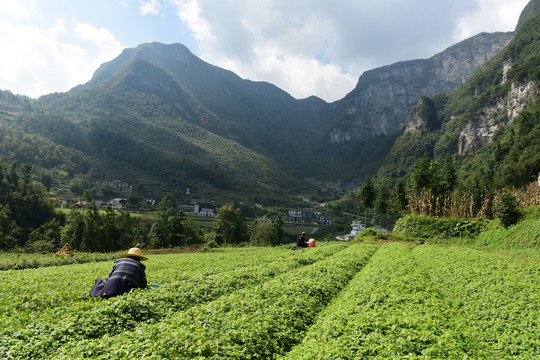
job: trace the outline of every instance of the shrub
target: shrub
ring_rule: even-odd
[[[493,212],[496,218],[500,219],[502,225],[507,228],[512,225],[517,223],[521,215],[515,198],[512,192],[508,191],[502,191],[495,199],[493,205]]]
[[[210,249],[214,248],[218,248],[219,246],[215,240],[211,240],[206,243],[206,247]]]
[[[394,232],[399,235],[414,238],[430,239],[437,238],[441,239],[462,238],[475,238],[479,233],[485,229],[486,225],[483,220],[479,220],[459,218],[442,218],[411,214],[403,217],[398,220],[394,228]]]

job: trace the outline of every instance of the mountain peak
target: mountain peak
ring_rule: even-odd
[[[526,21],[535,15],[539,13],[540,13],[540,0],[531,0],[525,7],[521,13],[516,28],[516,30]]]

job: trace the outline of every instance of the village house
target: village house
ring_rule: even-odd
[[[203,208],[198,212],[199,216],[212,217],[216,216],[215,215],[214,209]]]
[[[321,215],[319,218],[319,220],[318,224],[324,226],[332,226],[334,218],[330,216]]]
[[[74,203],[75,207],[80,208],[86,208],[87,204],[87,203],[88,202],[84,201],[81,200]]]
[[[127,200],[124,198],[116,198],[112,200],[111,199],[110,204],[111,208],[116,209],[126,209],[127,207]]]
[[[306,210],[295,208],[289,210],[289,222],[294,223],[304,223],[307,221],[311,222],[315,225],[330,226],[333,224],[333,219],[331,216],[327,216],[323,215],[319,212],[308,210]]]
[[[197,214],[199,213],[199,205],[180,205],[181,208],[184,213]]]
[[[536,163],[535,165],[530,172],[529,176],[530,175],[533,178],[540,184],[540,158]]]
[[[294,223],[304,223],[303,216],[303,211],[300,209],[290,209],[289,212],[289,222]]]
[[[108,181],[97,181],[96,183],[100,185],[106,185],[110,186],[114,189],[123,193],[132,193],[132,189],[133,190],[132,186],[117,179],[112,179]]]

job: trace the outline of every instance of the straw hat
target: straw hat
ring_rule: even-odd
[[[134,257],[139,258],[140,261],[148,260],[148,258],[144,256],[142,256],[142,253],[140,249],[135,247],[136,248],[131,248],[126,254],[122,254],[121,257],[125,258],[128,257]]]
[[[316,241],[315,240],[314,238],[310,238],[308,241],[308,243],[312,243]]]

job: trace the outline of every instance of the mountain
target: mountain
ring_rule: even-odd
[[[460,182],[465,190],[479,195],[487,189],[499,188],[510,185],[520,186],[529,182],[529,172],[540,156],[540,51],[540,0],[532,0],[524,10],[514,36],[507,46],[477,71],[460,87],[448,94],[438,94],[432,97],[422,97],[409,114],[405,125],[379,172],[377,177],[388,181],[407,174],[416,160],[425,155],[441,163],[449,155],[454,156],[458,165]]]
[[[489,143],[469,133],[481,133],[492,125],[481,127],[474,122],[466,129],[466,119],[460,112],[467,114],[478,98],[470,98],[468,94],[492,94],[488,87],[503,80],[491,77],[498,74],[511,79],[534,75],[517,66],[512,56],[536,49],[527,47],[529,31],[517,38],[511,33],[480,34],[453,46],[428,59],[402,62],[366,72],[361,76],[355,89],[343,99],[330,104],[316,97],[298,100],[272,84],[243,79],[232,72],[207,63],[195,56],[184,45],[151,43],[124,50],[121,55],[100,67],[89,82],[64,93],[52,94],[33,100],[2,92],[0,103],[6,111],[0,113],[0,129],[4,130],[2,154],[8,160],[31,161],[42,175],[52,178],[53,187],[74,191],[90,187],[97,181],[114,178],[127,182],[142,196],[160,197],[169,194],[184,195],[186,187],[199,196],[279,204],[296,202],[300,195],[327,199],[357,185],[366,176],[379,172],[382,177],[403,176],[413,160],[425,153],[439,157],[456,152],[467,154]],[[534,17],[530,15],[522,15],[523,23],[516,30],[521,33]],[[499,62],[501,52],[511,51],[507,62]],[[503,85],[519,93],[525,88],[519,85]],[[528,103],[529,97],[504,101]]]
[[[126,63],[135,59],[145,60],[168,73],[183,89],[203,106],[221,119],[235,124],[249,134],[250,142],[243,138],[244,144],[257,147],[269,151],[274,151],[282,145],[287,146],[295,141],[302,133],[309,137],[316,136],[321,125],[320,120],[329,106],[323,100],[313,97],[303,100],[297,100],[284,91],[271,84],[264,82],[256,82],[242,79],[232,72],[206,63],[194,55],[184,46],[180,44],[165,45],[158,43],[142,44],[134,49],[127,49],[118,57],[112,61],[101,66],[84,88],[94,87],[106,82]]]
[[[391,135],[397,133],[402,129],[408,113],[422,95],[432,96],[436,93],[444,93],[452,91],[462,84],[480,67],[506,46],[514,34],[510,33],[482,33],[452,46],[428,59],[405,61],[365,72],[360,78],[354,90],[336,104],[336,124],[326,135],[325,141],[332,143],[342,143],[350,141],[363,141],[381,135]]]
[[[302,179],[260,150],[261,146],[253,134],[259,131],[271,138],[269,133],[251,129],[244,123],[231,121],[218,116],[197,99],[164,68],[141,57],[132,57],[118,62],[118,67],[101,67],[90,82],[65,94],[56,94],[40,98],[35,106],[61,113],[64,119],[78,128],[84,139],[73,145],[90,156],[98,157],[108,164],[106,172],[125,178],[134,184],[141,184],[149,179],[160,182],[165,188],[188,188],[211,194],[219,192],[240,192],[246,189],[255,193],[262,193],[275,189],[282,189],[287,193],[291,187],[300,189],[308,187]],[[27,124],[27,129],[39,132],[39,120]],[[71,141],[70,137],[61,137],[62,141]],[[154,48],[146,45],[140,49]],[[179,47],[172,46],[173,53]]]

